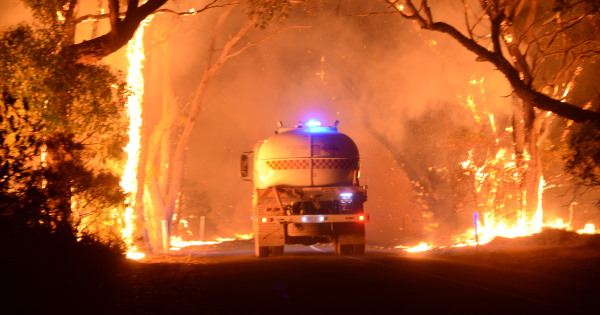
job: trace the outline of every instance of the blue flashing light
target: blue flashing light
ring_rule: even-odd
[[[324,132],[331,131],[331,128],[329,127],[323,127],[320,121],[314,120],[309,120],[309,121],[305,123],[305,125],[308,129],[309,132],[314,133]]]
[[[311,133],[337,132],[337,123],[333,126],[323,126],[321,122],[317,120],[313,119],[311,119],[304,123],[300,122],[297,127],[300,128],[305,128],[305,130]]]
[[[347,192],[342,192],[344,193],[340,193],[340,210],[347,211],[352,209],[353,193]]]
[[[344,205],[352,203],[353,195],[352,193],[347,192],[345,193],[341,193],[340,196],[340,202]]]
[[[341,193],[340,195],[341,199],[352,199],[353,195],[352,193],[347,192],[345,193]]]
[[[306,122],[306,126],[310,128],[316,127],[320,127],[321,126],[321,122],[316,120],[308,120],[310,121]]]

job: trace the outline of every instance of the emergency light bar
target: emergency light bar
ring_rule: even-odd
[[[319,127],[321,126],[321,122],[320,121],[312,120],[308,120],[310,121],[306,122],[306,126],[311,127]]]

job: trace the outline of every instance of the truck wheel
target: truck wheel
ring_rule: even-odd
[[[345,244],[339,246],[340,248],[338,255],[353,255],[357,256],[364,255],[365,249],[365,245],[363,244]]]
[[[353,251],[354,245],[348,244],[342,244],[336,243],[335,253],[338,255],[352,255],[353,253]]]
[[[256,251],[256,255],[259,257],[268,257],[269,255],[269,247],[267,246],[259,246]]]
[[[284,246],[272,246],[271,249],[271,255],[274,256],[282,256],[284,252]]]
[[[344,241],[349,243],[342,243],[338,235],[335,240],[335,255],[364,255],[365,251],[364,234],[355,234],[350,240],[346,237]],[[352,244],[356,241],[357,243]]]
[[[353,249],[354,250],[353,254],[356,255],[364,255],[365,251],[365,244],[354,244]]]

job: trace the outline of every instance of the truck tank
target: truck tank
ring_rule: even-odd
[[[300,124],[295,128],[280,128],[275,134],[263,141],[259,142],[255,149],[255,188],[265,188],[277,186],[282,187],[340,186],[349,186],[356,183],[358,176],[359,151],[357,147],[351,138],[344,134],[337,131],[336,125],[331,127],[322,127],[313,122],[306,125]]]
[[[321,126],[318,122],[310,121],[306,123],[301,122],[293,128],[286,128],[280,123],[279,128],[273,135],[264,140],[258,142],[253,151],[242,154],[240,171],[243,179],[254,181],[253,205],[253,225],[256,255],[260,257],[281,255],[285,244],[303,244],[308,245],[333,242],[335,246],[335,252],[339,255],[364,253],[365,235],[364,223],[368,221],[368,215],[364,212],[363,205],[367,198],[366,191],[368,187],[359,185],[359,150],[351,138],[337,130],[338,121],[331,126]]]

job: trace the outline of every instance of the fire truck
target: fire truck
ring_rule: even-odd
[[[253,181],[254,187],[252,208],[252,217],[256,256],[263,257],[283,255],[285,244],[313,245],[319,243],[333,243],[337,255],[363,255],[365,248],[365,223],[370,219],[363,206],[367,199],[367,187],[359,185],[359,150],[351,138],[337,130],[338,120],[332,126],[322,126],[318,121],[308,121],[289,128],[278,122],[279,129],[267,139],[258,142],[252,151],[243,153],[240,162],[240,175],[244,180]]]

